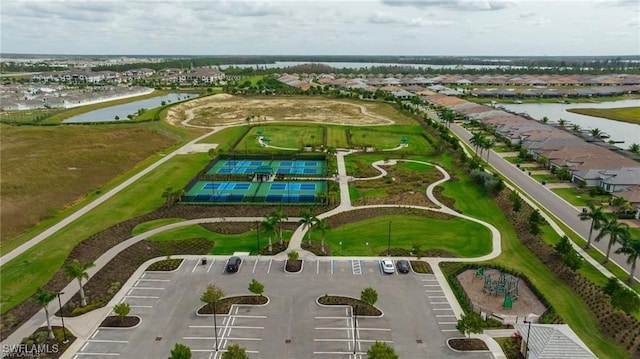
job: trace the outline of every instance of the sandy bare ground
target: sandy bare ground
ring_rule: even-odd
[[[176,125],[181,123],[185,125],[204,127],[247,124],[247,118],[251,117],[251,123],[279,122],[311,122],[344,125],[360,125],[365,126],[394,124],[394,121],[382,115],[378,114],[372,109],[366,106],[338,100],[311,98],[284,98],[280,97],[268,98],[241,98],[226,94],[220,94],[183,103],[170,109],[167,116],[167,122]]]
[[[497,314],[504,317],[511,316],[517,316],[521,323],[521,318],[534,316],[537,317],[542,315],[546,309],[544,305],[531,290],[523,280],[519,280],[518,291],[518,299],[513,302],[512,309],[503,309],[504,295],[493,296],[483,292],[484,277],[475,277],[476,270],[466,270],[457,276],[466,294],[473,304],[474,310]],[[490,275],[493,280],[498,280],[500,272],[497,270],[485,268],[485,276]]]

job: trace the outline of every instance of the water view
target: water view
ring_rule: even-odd
[[[595,103],[551,104],[547,103],[527,104],[502,104],[502,106],[512,111],[520,113],[526,113],[530,116],[537,119],[541,119],[545,116],[549,117],[549,122],[556,122],[561,118],[568,121],[569,125],[578,124],[584,130],[589,130],[597,128],[611,136],[608,140],[619,141],[623,141],[623,143],[618,143],[617,147],[626,148],[633,143],[640,143],[640,125],[606,119],[567,112],[566,110],[572,108],[606,108],[629,107],[640,107],[640,99],[629,100]]]
[[[120,105],[112,106],[92,111],[71,117],[63,121],[63,123],[76,123],[99,122],[118,121],[114,118],[118,117],[120,121],[128,121],[127,115],[138,113],[136,112],[142,108],[149,109],[161,106],[163,101],[167,103],[175,102],[189,98],[193,98],[198,96],[197,94],[179,93],[171,93],[166,95],[132,102]]]

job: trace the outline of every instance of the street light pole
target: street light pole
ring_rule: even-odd
[[[390,256],[390,252],[391,236],[391,229],[392,221],[389,221],[388,228],[388,245],[387,256]]]
[[[213,301],[214,323],[214,328],[215,346],[215,350],[217,353],[218,349],[218,342],[217,329],[216,310],[216,301]]]
[[[528,324],[527,338],[526,343],[526,350],[525,359],[528,359],[529,357],[529,342],[531,327],[531,321],[524,320],[524,323]]]
[[[61,294],[64,294],[64,292],[58,292],[57,295],[59,303],[60,311],[60,316],[62,324],[63,332],[63,344],[65,344],[69,341],[66,336],[66,330],[64,322],[63,310],[61,302]]]

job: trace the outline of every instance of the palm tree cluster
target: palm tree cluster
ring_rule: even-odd
[[[486,160],[489,161],[490,150],[495,144],[494,140],[488,138],[483,134],[478,132],[474,132],[469,142],[474,146],[476,153],[479,153],[479,156],[482,157],[482,152],[487,149],[487,156]]]

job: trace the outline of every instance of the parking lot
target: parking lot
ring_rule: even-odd
[[[402,358],[430,358],[457,357],[461,355],[446,348],[446,338],[460,336],[455,327],[456,319],[434,275],[402,274],[384,274],[377,259],[351,260],[322,258],[316,261],[305,261],[302,272],[294,274],[284,273],[284,261],[258,257],[245,257],[237,273],[229,274],[224,272],[227,257],[208,257],[205,265],[200,259],[185,259],[180,268],[173,272],[142,272],[131,287],[121,289],[122,301],[131,304],[131,314],[142,318],[141,324],[135,328],[126,329],[98,328],[73,358],[162,358],[168,356],[175,343],[180,342],[190,347],[194,358],[220,359],[222,353],[229,345],[238,344],[246,349],[250,358],[366,358],[366,351],[376,341],[388,342]],[[248,286],[253,277],[265,285],[264,294],[271,300],[265,306],[234,306],[229,314],[213,316],[196,316],[196,310],[202,306],[200,295],[211,282],[224,290],[226,296],[249,295]],[[318,305],[315,299],[326,294],[360,297],[361,290],[370,286],[377,290],[379,299],[375,305],[385,313],[381,318],[354,316],[350,307],[327,307]],[[473,353],[464,356],[475,358],[490,358],[490,353]],[[215,332],[217,327],[217,352]]]

